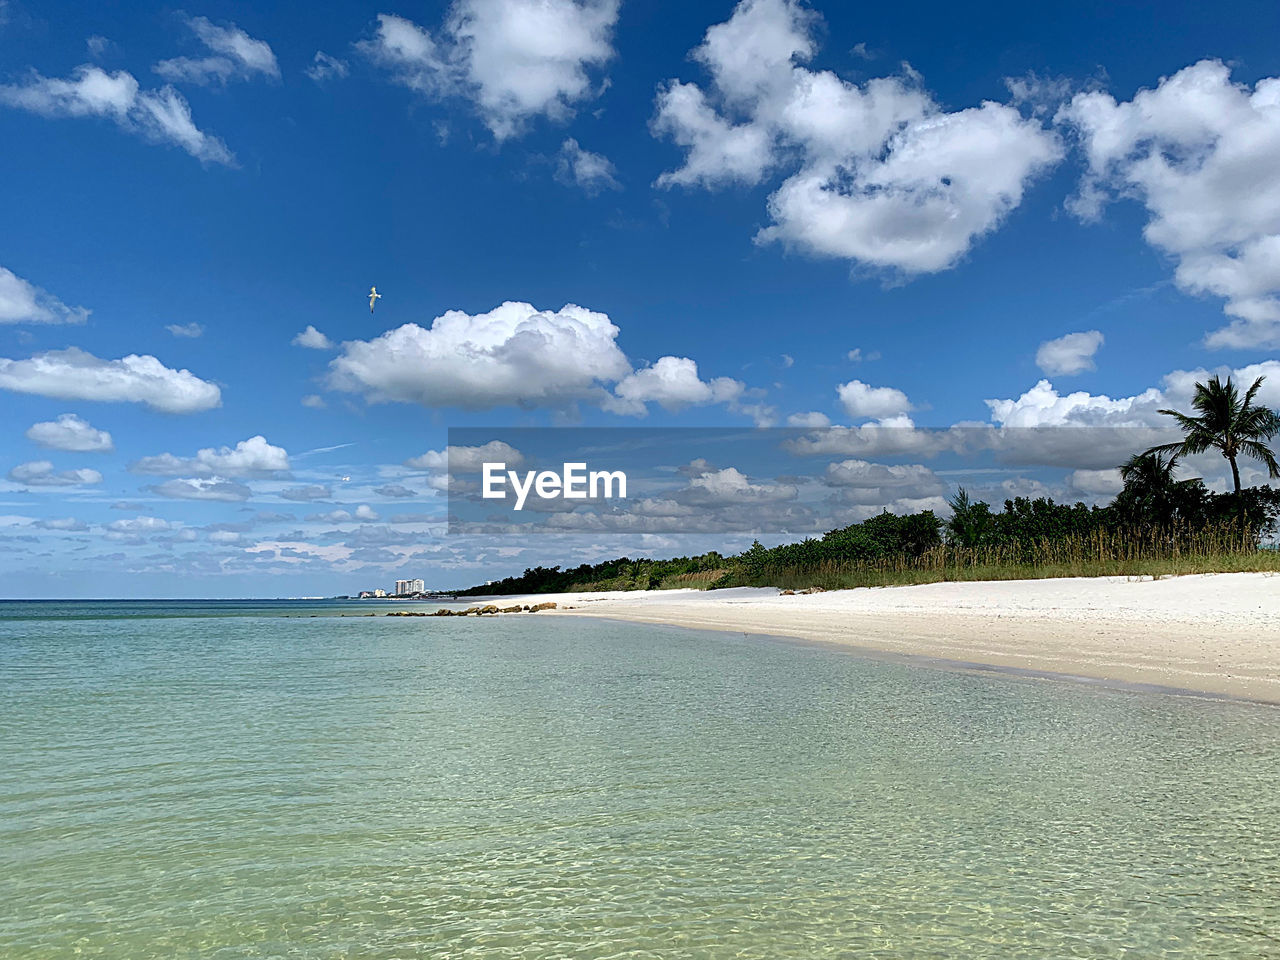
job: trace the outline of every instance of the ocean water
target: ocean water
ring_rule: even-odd
[[[785,641],[531,615],[477,620],[337,616],[390,609],[351,603],[0,604],[0,958],[760,958],[1280,958],[1280,709],[891,663]]]

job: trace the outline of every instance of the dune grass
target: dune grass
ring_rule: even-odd
[[[1233,526],[1187,534],[1098,530],[1089,535],[975,548],[943,544],[914,557],[886,557],[863,561],[830,561],[803,567],[767,566],[754,570],[739,566],[714,583],[715,587],[772,586],[787,590],[814,587],[829,589],[932,583],[936,582],[1118,576],[1160,577],[1212,573],[1253,572],[1280,572],[1280,549],[1258,549],[1251,534]]]

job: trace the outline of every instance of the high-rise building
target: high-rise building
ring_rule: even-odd
[[[421,579],[396,580],[394,595],[401,596],[416,594],[425,592],[425,582]]]

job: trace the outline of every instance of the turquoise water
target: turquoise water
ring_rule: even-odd
[[[371,611],[360,604],[0,604],[0,958],[618,958],[1280,957],[1280,709],[885,663],[787,642],[531,615],[477,620],[328,616]]]

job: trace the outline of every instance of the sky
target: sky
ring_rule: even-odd
[[[955,485],[926,441],[961,425],[1014,450],[976,491],[995,504],[1020,493],[1105,503],[1119,483],[1088,430],[1070,431],[1047,457],[1017,431],[1043,427],[1126,428],[1142,439],[1168,428],[1160,407],[1187,408],[1195,383],[1216,372],[1266,380],[1259,399],[1280,408],[1280,8],[1271,2],[856,5],[792,0],[663,3],[607,0],[473,0],[393,6],[204,3],[188,7],[0,0],[0,410],[0,597],[260,597],[346,594],[420,576],[432,587],[463,586],[535,565],[744,547],[752,537],[640,527],[524,537],[448,534],[447,430],[552,427],[839,427],[841,442],[814,451],[845,523],[881,510],[945,509]],[[793,463],[714,461],[665,464],[700,490],[787,489]],[[1186,468],[1223,490],[1226,463],[1206,457]]]

